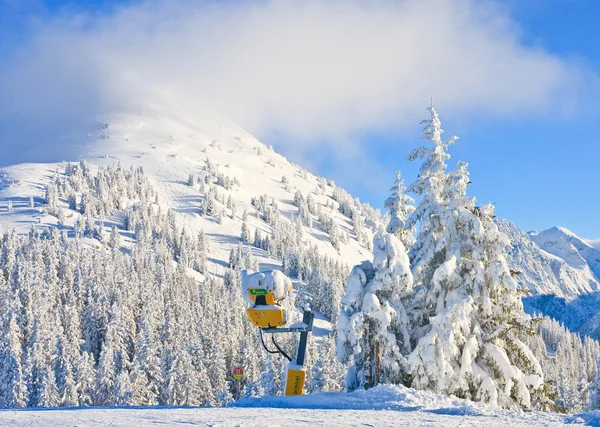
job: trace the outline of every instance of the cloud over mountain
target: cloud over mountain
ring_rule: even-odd
[[[358,143],[348,146],[362,132],[384,130],[414,122],[420,107],[433,95],[452,114],[486,113],[495,115],[554,112],[568,108],[586,91],[591,75],[585,69],[542,50],[524,45],[516,34],[520,32],[505,10],[495,3],[470,0],[378,1],[266,1],[254,2],[218,2],[148,1],[117,9],[106,15],[84,15],[66,10],[32,29],[30,40],[0,67],[0,125],[3,129],[0,146],[18,143],[22,160],[34,160],[40,141],[56,145],[58,154],[79,145],[86,126],[103,114],[141,108],[168,100],[189,111],[215,110],[259,136],[277,134],[299,154],[325,141],[357,153],[363,149]]]

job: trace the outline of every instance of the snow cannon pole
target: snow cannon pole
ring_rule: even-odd
[[[309,333],[312,331],[314,317],[314,313],[310,310],[305,310],[303,317],[303,322],[306,326],[305,330],[301,331],[298,349],[296,359],[289,362],[287,366],[286,374],[285,391],[285,396],[295,396],[303,394],[306,371],[304,365],[305,356]]]

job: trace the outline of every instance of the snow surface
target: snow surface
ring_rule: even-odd
[[[239,400],[233,408],[91,408],[4,410],[0,411],[0,425],[8,427],[23,426],[44,426],[51,427],[83,425],[88,426],[110,425],[117,426],[193,425],[206,426],[278,426],[316,425],[331,426],[478,426],[546,426],[579,425],[600,426],[600,411],[571,416],[552,413],[518,412],[495,409],[489,406],[452,397],[447,397],[397,386],[381,385],[367,391],[361,390],[351,393],[334,392],[292,397],[269,397]]]
[[[242,287],[242,295],[245,301],[249,304],[253,304],[249,294],[249,289],[256,288],[260,288],[272,292],[276,302],[285,298],[292,289],[292,281],[279,270],[266,270],[261,272],[251,273],[243,269],[241,273]]]

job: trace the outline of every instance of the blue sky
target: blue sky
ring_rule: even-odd
[[[481,202],[495,202],[498,216],[509,218],[525,230],[542,229],[557,225],[565,226],[583,237],[600,239],[600,143],[596,127],[600,120],[600,111],[596,96],[586,96],[586,92],[598,91],[596,76],[600,75],[600,30],[596,27],[600,19],[600,2],[592,0],[510,0],[494,4],[492,11],[511,24],[501,31],[500,37],[515,38],[516,57],[522,55],[521,48],[530,50],[525,53],[534,59],[539,51],[556,63],[563,61],[593,77],[573,96],[547,97],[547,102],[561,105],[543,106],[544,97],[536,104],[516,98],[515,111],[511,112],[511,98],[500,99],[501,106],[495,109],[494,102],[475,96],[449,99],[446,88],[439,86],[413,94],[411,104],[395,110],[400,124],[394,126],[394,118],[381,122],[372,117],[381,115],[390,101],[373,103],[370,109],[357,113],[356,126],[341,125],[333,131],[318,121],[319,117],[337,123],[338,116],[325,115],[338,104],[325,104],[315,117],[309,117],[310,110],[283,108],[279,115],[273,114],[271,105],[264,106],[270,115],[250,118],[235,110],[231,115],[241,124],[297,162],[306,165],[315,172],[330,177],[353,193],[376,206],[381,206],[394,177],[394,170],[401,169],[408,182],[415,177],[416,165],[408,164],[404,159],[409,151],[420,143],[420,118],[425,118],[430,96],[434,97],[447,136],[454,133],[461,138],[451,150],[451,165],[458,160],[470,161],[472,184],[469,192]],[[88,15],[88,22],[115,14],[124,6],[137,4],[132,1],[32,1],[23,3],[13,0],[0,0],[0,58],[0,68],[10,65],[12,54],[18,52],[45,27],[58,19],[79,14]],[[524,92],[537,83],[536,75],[547,68],[544,64],[538,69],[522,68],[531,74],[517,83],[521,74],[515,74],[515,84],[521,84]],[[295,104],[315,104],[314,100],[292,93]],[[372,101],[367,94],[357,93],[363,103]],[[535,96],[541,89],[531,89],[531,97]],[[312,130],[304,134],[297,129],[301,127]],[[287,117],[297,113],[299,117],[292,121]],[[491,4],[472,0],[468,4]],[[468,60],[468,56],[457,58],[457,62]],[[440,69],[432,69],[431,74],[441,73]],[[245,96],[261,97],[260,92]],[[403,84],[411,84],[410,75]],[[570,78],[563,71],[562,80]],[[238,2],[227,2],[235,8]],[[276,126],[269,121],[279,120]],[[511,79],[504,83],[509,88]]]

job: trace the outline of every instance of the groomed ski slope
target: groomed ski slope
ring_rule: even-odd
[[[405,388],[401,386],[387,386],[383,385],[369,390],[350,393],[322,393],[297,397],[270,397],[240,400],[233,407],[223,408],[89,408],[6,410],[0,411],[0,425],[9,427],[18,426],[148,426],[183,425],[206,426],[434,426],[455,426],[558,426],[565,425],[600,426],[600,411],[574,415],[563,415],[551,413],[525,413],[506,411],[463,400]]]

